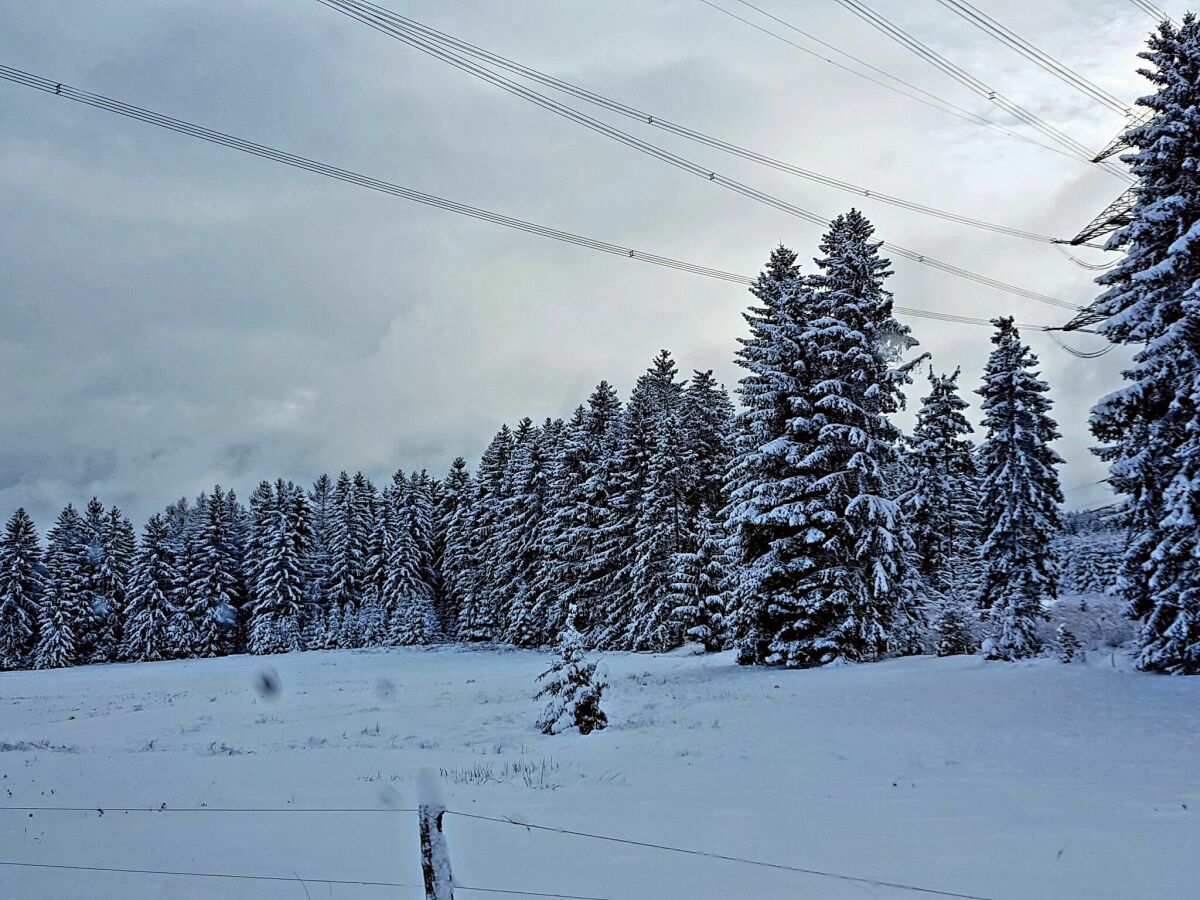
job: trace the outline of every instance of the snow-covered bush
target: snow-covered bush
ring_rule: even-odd
[[[601,696],[607,685],[603,675],[597,674],[597,664],[583,659],[581,638],[570,616],[558,644],[558,657],[550,669],[537,679],[545,683],[533,699],[551,698],[536,725],[543,734],[557,734],[576,727],[585,735],[608,726],[607,716],[600,707]]]

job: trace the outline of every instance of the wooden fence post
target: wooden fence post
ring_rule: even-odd
[[[418,777],[418,810],[421,858],[426,900],[453,900],[453,883],[447,843],[443,828],[444,803],[437,774],[427,768],[420,771]]]

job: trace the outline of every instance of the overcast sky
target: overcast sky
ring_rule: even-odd
[[[566,415],[604,377],[625,394],[659,348],[671,348],[684,371],[711,367],[732,389],[740,373],[731,361],[748,297],[742,287],[551,242],[290,169],[0,81],[0,516],[24,504],[44,531],[61,505],[97,495],[141,520],[171,500],[219,482],[246,496],[259,478],[281,476],[308,482],[321,472],[360,468],[379,480],[400,466],[442,473],[455,455],[472,462],[502,422]],[[730,271],[754,274],[779,240],[812,259],[821,229],[663,165],[452,69],[311,0],[0,0],[0,63],[394,182],[558,228]],[[953,118],[849,75],[692,0],[669,2],[385,2],[434,27],[643,109],[834,177],[988,220],[1069,238],[1124,187],[1105,172]],[[754,166],[624,120],[615,125],[829,217],[858,202],[876,224],[879,237],[1003,280],[1083,304],[1095,294],[1091,276],[1056,248],[947,224]],[[927,0],[875,0],[875,8],[1090,147],[1101,147],[1120,129],[1121,119]],[[1129,0],[978,0],[977,5],[1124,100],[1146,92],[1134,57],[1153,22]],[[1121,351],[1093,361],[1072,358],[1041,334],[1028,334],[1055,397],[1069,506],[1095,506],[1108,497],[1085,424],[1090,404],[1120,383]],[[990,106],[871,29],[832,0],[761,0],[760,5],[875,65],[982,114]],[[900,305],[979,316],[1009,313],[1028,323],[1062,324],[1064,312],[897,259],[891,286]],[[911,319],[915,334],[940,370],[962,366],[964,387],[974,390],[990,345],[988,328]],[[1071,339],[1084,350],[1100,344],[1086,335]],[[713,1],[753,18],[736,0]],[[1084,249],[1089,263],[1111,258]]]

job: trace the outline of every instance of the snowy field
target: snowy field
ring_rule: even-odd
[[[609,654],[608,731],[545,737],[534,731],[533,680],[549,663],[545,653],[447,648],[325,652],[0,674],[0,780],[5,806],[106,807],[106,812],[0,812],[0,859],[16,861],[301,877],[303,884],[0,867],[0,897],[9,900],[97,898],[420,898],[415,815],[415,776],[422,766],[442,769],[449,809],[687,847],[1003,900],[1195,897],[1200,881],[1200,680],[1138,675],[1120,655],[1093,653],[1086,665],[985,663],[976,658],[917,658],[829,670],[785,671],[739,668],[729,653],[710,657]],[[900,898],[922,894],[449,816],[446,828],[457,880],[466,885],[615,898]],[[113,806],[175,807],[355,807],[379,812],[115,812]],[[404,882],[413,888],[325,885],[320,878]],[[507,896],[461,890],[459,898]],[[280,690],[264,692],[264,672]]]

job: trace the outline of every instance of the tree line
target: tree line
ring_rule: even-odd
[[[865,217],[853,210],[830,225],[813,275],[802,274],[792,250],[777,247],[757,283],[740,351],[742,413],[708,370],[683,378],[669,351],[660,351],[624,401],[603,381],[568,420],[522,421],[495,434],[473,472],[458,458],[443,479],[399,471],[382,491],[361,473],[321,477],[308,490],[285,480],[259,483],[245,504],[221,486],[151,517],[137,542],[127,517],[93,499],[82,514],[68,505],[47,533],[44,551],[25,511],[15,512],[0,543],[0,659],[6,667],[55,667],[94,662],[458,641],[501,641],[524,647],[551,645],[569,628],[590,648],[663,652],[693,640],[711,651],[737,645],[745,662],[809,665],[921,650],[941,627],[944,651],[970,649],[972,627],[950,634],[944,609],[955,605],[990,608],[1001,629],[990,652],[1005,657],[1034,651],[1026,620],[1055,589],[1049,547],[1058,497],[1045,390],[1010,320],[1001,320],[983,389],[990,439],[974,450],[954,375],[933,376],[913,435],[905,439],[890,419],[917,364],[897,362],[916,342],[892,316],[887,267]],[[1003,511],[989,531],[978,526],[979,504]],[[1038,498],[1014,510],[1000,501],[1011,496]]]

